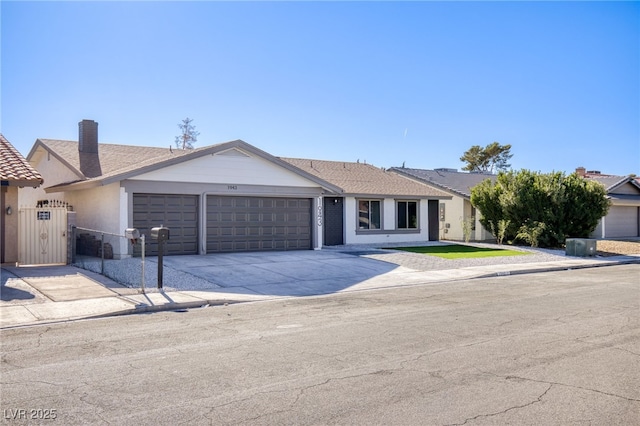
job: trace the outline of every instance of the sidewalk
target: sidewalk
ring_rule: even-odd
[[[288,259],[284,253],[277,262],[268,265],[276,272],[290,276],[289,281],[271,284],[267,292],[265,283],[258,280],[252,284],[250,279],[231,285],[221,286],[212,283],[211,289],[200,291],[160,291],[154,286],[142,293],[139,288],[128,288],[98,274],[72,266],[17,267],[3,266],[2,271],[2,300],[0,304],[0,329],[38,324],[169,310],[180,310],[235,303],[350,292],[415,285],[427,285],[467,279],[606,266],[631,263],[640,264],[640,255],[599,258],[579,258],[559,256],[558,260],[528,263],[508,263],[440,270],[418,270],[399,265],[393,265],[361,272],[359,279],[355,274],[372,265],[386,263],[370,259],[364,259],[368,264],[359,263],[357,255],[338,259],[340,268],[346,268],[352,271],[346,286],[336,278],[305,281],[297,280],[292,272],[292,264],[298,264],[299,269],[327,268],[327,261],[323,259],[324,263],[304,264],[292,253]],[[238,265],[215,265],[215,276],[237,273]]]

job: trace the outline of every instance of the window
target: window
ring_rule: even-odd
[[[359,218],[358,229],[380,229],[381,222],[380,201],[378,200],[358,200]]]
[[[417,201],[397,201],[397,229],[418,229]]]
[[[471,229],[475,231],[476,227],[476,208],[472,206],[471,211],[471,215],[470,219],[471,223]]]

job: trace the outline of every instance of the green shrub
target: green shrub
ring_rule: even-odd
[[[512,171],[499,173],[494,184],[489,178],[473,188],[471,194],[471,202],[482,214],[481,223],[494,234],[500,244],[504,239],[511,241],[518,239],[534,244],[546,247],[561,247],[568,237],[585,238],[595,229],[599,220],[608,213],[609,203],[604,186],[597,182],[586,180],[574,173],[568,176],[558,172],[543,174],[526,170],[516,172]]]

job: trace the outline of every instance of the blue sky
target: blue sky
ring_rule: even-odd
[[[572,172],[578,166],[618,175],[640,174],[640,2],[25,2],[1,1],[1,132],[26,156],[37,138],[77,140],[78,122],[84,118],[98,120],[100,142],[169,147],[179,132],[178,123],[190,116],[200,134],[196,147],[240,139],[277,156],[367,162],[382,167],[400,166],[430,169],[440,167],[461,168],[460,156],[472,145],[511,144],[513,169]]]

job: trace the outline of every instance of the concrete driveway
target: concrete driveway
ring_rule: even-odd
[[[174,271],[181,273],[181,277],[169,278],[164,280],[167,286],[178,288],[188,285],[187,280],[196,283],[201,280],[209,284],[209,288],[237,293],[283,296],[296,296],[314,294],[324,294],[338,292],[379,276],[383,276],[392,272],[401,272],[403,268],[395,264],[336,251],[300,251],[263,253],[236,253],[193,256],[176,256],[164,258],[164,267],[170,274]],[[157,269],[157,258],[153,258],[150,263]]]
[[[350,246],[312,251],[260,252],[175,256],[165,256],[163,262],[163,286],[166,291],[202,291],[241,295],[278,296],[302,296],[326,294],[362,289],[469,278],[473,276],[517,270],[527,270],[545,268],[567,262],[571,265],[586,262],[593,264],[602,263],[602,259],[567,258],[563,251],[535,250],[522,249],[523,255],[517,256],[449,260],[431,256],[365,246]],[[105,262],[105,275],[132,288],[141,288],[142,270],[140,257],[121,260],[110,260]],[[145,261],[145,286],[150,292],[157,287],[158,257],[147,257]],[[99,259],[78,259],[78,266],[99,273],[101,266]]]

